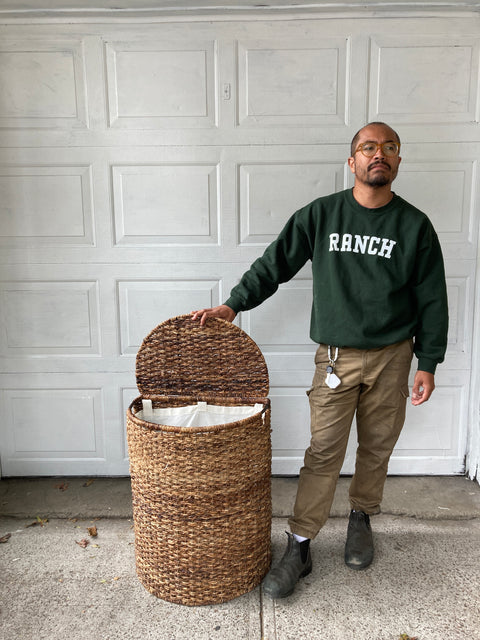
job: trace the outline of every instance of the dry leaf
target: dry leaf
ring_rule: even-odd
[[[90,536],[92,537],[96,537],[98,534],[98,532],[96,526],[91,526],[93,527],[88,527],[87,530]]]
[[[401,633],[399,640],[418,640],[418,637],[410,637],[408,634],[404,633],[402,635]]]
[[[47,523],[48,523],[48,518],[41,519],[38,515],[35,521],[27,525],[25,525],[26,527],[27,528],[39,525],[42,527]]]
[[[67,490],[69,485],[68,484],[67,482],[63,482],[60,484],[55,485],[55,488],[59,489],[61,491],[65,491]]]
[[[83,539],[80,541],[76,541],[76,545],[77,544],[83,548],[85,548],[89,545],[89,541],[87,539]]]
[[[7,543],[11,536],[11,533],[8,533],[2,537],[0,537],[0,543]]]
[[[89,487],[95,480],[95,478],[90,478],[81,486],[85,487]]]

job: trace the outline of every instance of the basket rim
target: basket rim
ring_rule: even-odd
[[[165,402],[173,399],[177,400],[180,399],[188,404],[199,401],[189,396],[159,396],[155,398],[146,398],[139,396],[132,401],[127,410],[127,419],[131,420],[134,424],[147,432],[168,432],[182,434],[197,434],[211,432],[219,432],[234,428],[265,414],[271,409],[271,402],[269,398],[219,398],[218,396],[214,398],[203,398],[203,401],[210,402],[217,401],[217,403],[223,400],[234,402],[238,404],[242,403],[263,404],[263,409],[254,415],[230,422],[213,425],[197,427],[183,427],[166,425],[150,422],[142,418],[138,418],[133,411],[134,405],[143,399],[148,399]]]

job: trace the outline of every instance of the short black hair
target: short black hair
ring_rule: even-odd
[[[378,125],[390,128],[395,135],[396,140],[399,145],[401,144],[399,135],[391,126],[383,122],[376,121],[374,122],[370,122],[365,125],[358,131],[353,138],[351,144],[351,157],[353,157],[355,153],[357,145],[358,140],[361,132],[365,128],[372,125]]]

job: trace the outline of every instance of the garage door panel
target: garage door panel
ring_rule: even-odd
[[[32,282],[18,281],[0,283],[1,312],[3,331],[1,337],[3,355],[9,357],[34,355],[38,356],[77,355],[81,354],[100,355],[100,322],[98,302],[98,282],[76,282],[60,281]]]
[[[271,125],[292,126],[338,124],[346,124],[346,79],[349,74],[348,61],[349,38],[324,38],[313,43],[303,40],[269,40],[239,41],[238,46],[238,125],[247,127]]]
[[[449,321],[448,344],[446,358],[446,366],[452,369],[462,369],[467,370],[472,366],[473,324],[474,319],[472,306],[475,298],[475,263],[468,261],[454,261],[446,260],[448,305],[449,309]]]
[[[40,39],[4,38],[0,45],[0,85],[9,89],[1,92],[0,101],[0,126],[7,128],[38,128],[57,129],[86,128],[88,124],[86,72],[83,39],[72,38],[66,39],[53,35]]]
[[[480,39],[467,36],[423,35],[419,36],[396,35],[387,37],[373,36],[371,46],[370,99],[369,120],[393,120],[397,123],[471,123],[477,114],[478,67]]]
[[[40,388],[18,389],[8,389],[3,392],[5,431],[1,437],[2,455],[2,467],[5,473],[19,474],[23,470],[28,475],[51,474],[53,470],[67,475],[76,468],[83,468],[87,460],[100,471],[105,465],[105,428],[102,389],[90,387],[81,389],[46,386],[48,380],[44,380]]]
[[[192,36],[173,42],[146,39],[142,41],[105,42],[109,115],[109,127],[150,129],[175,127],[179,128],[212,127],[216,125],[217,114],[215,82],[217,59],[215,40],[203,41]],[[137,100],[140,94],[143,100]]]
[[[0,170],[0,215],[2,222],[0,233],[0,242],[10,247],[24,247],[31,244],[54,246],[77,244],[87,246],[94,246],[94,227],[92,197],[92,177],[91,166],[37,166],[3,166]]]
[[[219,188],[216,165],[190,164],[171,164],[112,167],[115,223],[116,227],[116,244],[180,244],[185,245],[218,243],[218,196]]]
[[[123,443],[125,427],[121,388],[135,388],[135,373],[89,372],[74,371],[68,375],[57,373],[33,373],[27,377],[22,374],[0,375],[0,382],[2,386],[1,418],[5,428],[0,431],[0,449],[2,453],[2,474],[7,475],[100,475],[129,474]]]

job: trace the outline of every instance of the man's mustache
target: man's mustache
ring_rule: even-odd
[[[389,169],[391,169],[391,167],[388,163],[381,161],[377,161],[368,166],[368,172],[377,166],[384,166]]]

